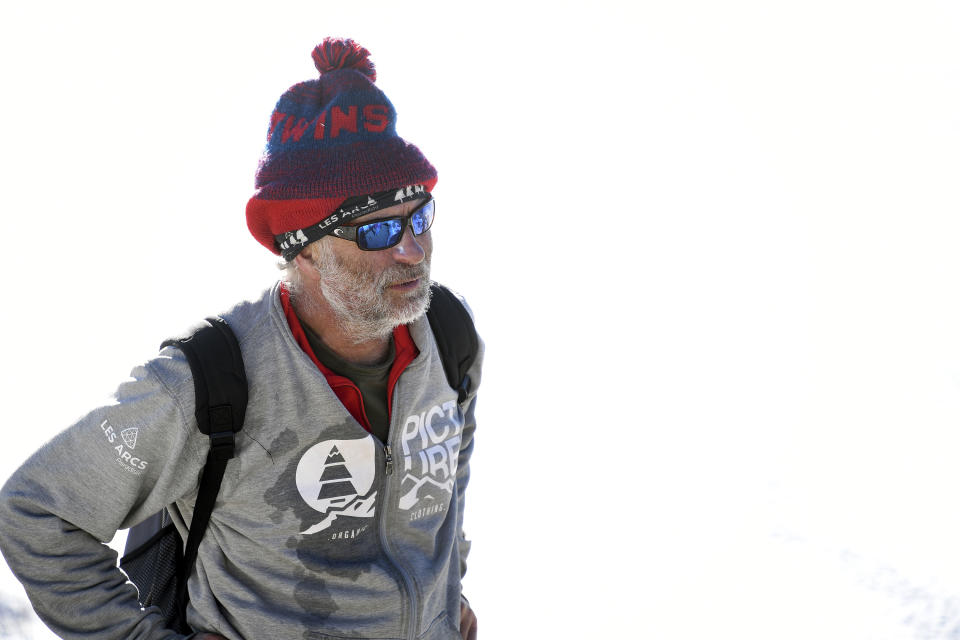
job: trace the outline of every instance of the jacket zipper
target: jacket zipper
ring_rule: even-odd
[[[388,498],[389,478],[393,474],[394,466],[392,448],[389,444],[384,444],[385,456],[384,460],[383,501],[381,505],[380,530],[380,540],[386,556],[396,568],[401,577],[407,592],[409,605],[407,629],[405,635],[410,640],[415,640],[419,624],[419,609],[417,588],[412,577],[395,554],[387,536],[387,507],[390,503]],[[396,397],[399,381],[394,390]],[[393,431],[391,427],[388,433],[388,440],[390,440],[389,433]],[[391,424],[394,419],[391,415]],[[397,406],[395,401],[392,406]]]

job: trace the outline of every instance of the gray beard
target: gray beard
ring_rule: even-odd
[[[429,258],[414,266],[396,265],[377,275],[357,271],[342,261],[321,242],[316,261],[321,274],[320,289],[325,299],[334,313],[341,329],[350,336],[354,344],[387,338],[397,326],[410,323],[419,318],[425,313],[430,301]],[[386,287],[397,282],[407,281],[420,278],[420,284],[415,291],[408,292],[400,302],[394,302],[387,296]]]

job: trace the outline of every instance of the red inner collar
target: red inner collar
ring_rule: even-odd
[[[372,429],[365,413],[362,396],[358,388],[350,379],[335,373],[323,364],[316,356],[310,346],[305,332],[290,300],[290,294],[286,284],[281,284],[280,299],[288,324],[297,343],[323,374],[334,393],[349,412],[368,432]],[[388,417],[392,416],[392,403],[394,388],[401,374],[419,353],[406,324],[394,328],[393,335],[395,346],[395,358],[388,377],[388,395],[387,399]]]

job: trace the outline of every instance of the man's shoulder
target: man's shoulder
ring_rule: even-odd
[[[263,342],[265,331],[273,330],[270,320],[275,306],[279,308],[279,283],[253,297],[240,301],[221,313],[200,314],[192,324],[168,336],[161,351],[155,359],[148,363],[149,367],[163,378],[181,378],[189,375],[189,368],[181,350],[176,345],[177,341],[192,336],[203,327],[209,324],[205,318],[218,317],[225,321],[230,330],[240,343],[242,351],[246,345],[256,345]]]
[[[282,285],[278,282],[273,285],[248,298],[240,300],[219,315],[225,319],[232,317],[238,322],[246,322],[252,319],[258,318],[269,313],[269,309],[275,305],[279,305],[279,293]]]
[[[239,339],[243,339],[248,335],[257,331],[269,321],[272,315],[279,314],[278,317],[282,317],[279,300],[280,282],[262,291],[259,295],[240,301],[217,315],[224,320]]]

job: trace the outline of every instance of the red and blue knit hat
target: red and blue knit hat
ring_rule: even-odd
[[[375,86],[376,73],[368,50],[349,39],[327,38],[313,50],[312,57],[321,77],[294,85],[281,96],[272,115],[265,149],[256,174],[256,191],[246,206],[247,225],[255,239],[274,253],[291,260],[302,246],[295,243],[281,252],[282,238],[296,238],[301,230],[311,228],[321,236],[332,231],[336,224],[317,232],[318,223],[337,217],[332,215],[347,199],[394,190],[420,194],[431,191],[437,180],[437,172],[417,147],[404,141],[396,132],[396,111],[384,93]]]

